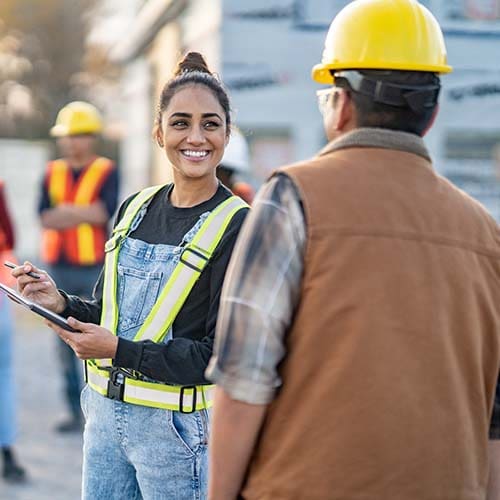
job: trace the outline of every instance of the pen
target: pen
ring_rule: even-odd
[[[36,279],[40,279],[42,277],[38,274],[33,272],[28,272],[27,275]],[[4,264],[7,267],[14,269],[17,267],[16,265],[8,261],[5,261]]]

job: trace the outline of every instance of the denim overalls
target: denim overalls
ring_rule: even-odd
[[[84,436],[83,498],[87,500],[132,500],[137,499],[154,500],[206,499],[208,473],[207,451],[209,414],[206,409],[189,414],[162,409],[151,408],[108,399],[86,386],[82,392],[81,402],[86,421]],[[121,247],[118,260],[118,288],[117,297],[119,312],[117,336],[132,340],[152,308],[178,261],[183,245],[190,242],[210,212],[201,216],[196,224],[184,237],[180,246],[150,244],[127,236]],[[132,226],[131,233],[140,223],[146,211],[141,209]],[[164,341],[170,340],[172,334],[170,329]]]

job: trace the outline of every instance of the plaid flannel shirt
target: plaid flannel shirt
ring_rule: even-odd
[[[306,241],[306,224],[299,194],[291,179],[281,174],[272,178],[259,192],[238,239],[227,273],[222,293],[214,351],[206,375],[223,388],[233,399],[253,404],[266,404],[272,401],[281,382],[277,367],[286,354],[285,335],[292,321],[296,305],[299,301]],[[499,378],[490,429],[490,439],[500,439],[500,382]]]

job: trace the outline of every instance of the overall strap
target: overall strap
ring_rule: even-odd
[[[118,318],[118,310],[116,298],[117,286],[117,273],[119,250],[122,242],[129,230],[137,214],[144,204],[151,200],[158,191],[164,187],[163,185],[148,187],[140,192],[132,199],[127,207],[123,216],[113,230],[111,238],[107,242],[105,246],[106,257],[105,258],[102,308],[100,325],[108,329],[115,335]],[[107,366],[111,365],[111,360],[99,360],[98,364],[102,366]]]
[[[239,210],[248,206],[240,197],[233,196],[225,200],[214,209],[203,223],[190,243],[185,246],[172,273],[155,304],[133,340],[151,340],[155,342],[161,342],[167,333],[201,273],[209,261],[233,217]],[[118,256],[120,244],[127,232],[141,206],[154,194],[147,193],[143,191],[130,204],[125,215],[115,229],[113,236],[106,245],[106,260],[104,276],[103,305],[101,325],[116,334],[118,318],[118,309],[116,301]],[[108,358],[94,361],[100,367],[111,366],[112,362]]]
[[[248,206],[240,197],[232,196],[224,201],[215,208],[203,223],[191,242],[184,247],[178,262],[154,306],[136,335],[134,340],[151,340],[155,342],[161,342],[167,333],[201,273],[211,258],[233,217],[240,210]]]

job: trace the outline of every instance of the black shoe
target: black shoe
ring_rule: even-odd
[[[60,423],[55,427],[55,430],[60,433],[79,433],[83,431],[84,424],[82,418],[73,417]]]
[[[26,482],[26,473],[25,469],[20,466],[16,461],[10,449],[3,450],[4,454],[3,467],[2,476],[5,481],[18,484]]]

